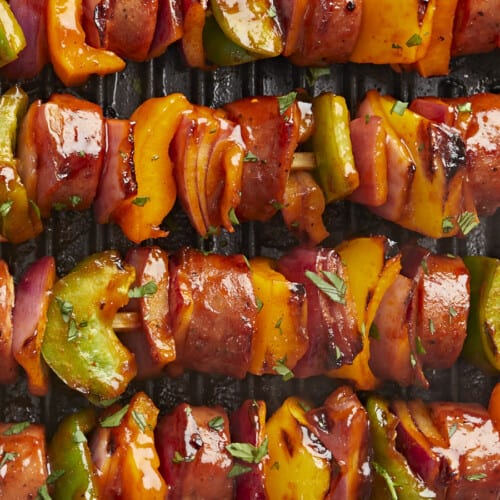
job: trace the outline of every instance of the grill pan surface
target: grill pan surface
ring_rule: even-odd
[[[326,90],[345,96],[352,114],[368,89],[375,88],[406,102],[420,95],[452,97],[487,91],[500,93],[500,50],[480,56],[458,58],[453,61],[450,74],[446,77],[424,79],[415,74],[397,73],[387,66],[345,64],[331,66],[330,75],[323,76],[310,87],[306,70],[294,67],[284,59],[264,60],[242,66],[204,72],[187,68],[177,48],[173,47],[163,56],[147,63],[129,63],[123,73],[102,78],[94,77],[82,87],[65,89],[48,66],[36,79],[20,83],[32,99],[46,99],[54,92],[68,92],[102,105],[106,116],[129,117],[136,107],[147,98],[181,91],[193,103],[216,107],[245,96],[282,94],[298,87],[306,88],[314,96]],[[163,413],[182,401],[198,404],[219,404],[231,411],[246,398],[266,399],[270,413],[290,394],[307,397],[317,404],[338,385],[338,381],[321,377],[283,382],[278,376],[248,377],[241,382],[225,377],[187,373],[176,379],[164,377],[151,381],[131,384],[124,398],[140,389],[148,393]],[[124,254],[131,245],[116,226],[96,224],[91,210],[83,212],[59,212],[46,222],[44,233],[35,240],[16,246],[0,243],[0,256],[7,262],[16,281],[31,262],[44,255],[52,255],[56,258],[58,275],[63,276],[83,257],[100,250],[115,248]],[[417,242],[434,250],[465,255],[479,254],[500,257],[500,213],[486,219],[464,240],[449,239],[438,241],[422,237],[379,219],[360,206],[342,202],[328,206],[324,221],[331,235],[322,245],[332,246],[349,237],[357,235],[384,234],[398,243]],[[288,233],[279,216],[267,223],[247,223],[238,228],[236,233],[201,240],[190,226],[186,215],[177,207],[163,223],[171,232],[170,237],[153,242],[170,251],[187,245],[226,254],[241,252],[250,257],[257,255],[276,257],[297,243]],[[34,421],[46,424],[50,436],[63,415],[89,404],[84,398],[66,388],[52,374],[50,394],[44,398],[33,397],[28,393],[25,379],[21,376],[14,385],[0,387],[0,421]],[[428,400],[476,401],[486,405],[492,388],[499,378],[486,375],[461,360],[450,370],[428,373],[431,389],[402,389],[394,385],[387,385],[381,390],[389,396],[418,397]],[[12,84],[0,79],[0,89],[3,93]]]

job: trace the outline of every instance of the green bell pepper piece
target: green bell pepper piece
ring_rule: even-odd
[[[59,425],[48,447],[48,457],[52,472],[58,477],[52,484],[51,496],[54,500],[85,499],[89,500],[99,498],[96,478],[90,450],[85,436],[97,425],[97,418],[94,408],[87,408],[65,418]]]
[[[48,310],[47,324],[42,347],[42,353],[45,360],[52,369],[68,386],[85,394],[98,404],[120,396],[136,373],[136,366],[134,357],[117,338],[112,327],[113,319],[118,309],[124,306],[128,301],[128,291],[135,278],[134,267],[123,264],[117,252],[107,251],[92,255],[83,260],[67,275],[55,283]]]
[[[353,192],[359,185],[359,175],[355,167],[350,137],[349,112],[344,98],[331,93],[325,93],[313,99],[314,132],[311,141],[317,164],[314,174],[323,191],[327,203],[343,199]]]
[[[6,0],[0,0],[0,67],[1,67],[17,59],[19,52],[26,47],[26,40],[22,29],[15,17]]]
[[[15,158],[16,139],[18,127],[28,108],[28,96],[20,87],[14,86],[5,92],[0,98],[0,228],[1,234],[10,242],[16,244],[35,237],[43,230],[40,218],[33,205],[28,198],[26,190],[17,171],[17,162]]]
[[[265,57],[274,57],[281,54],[284,46],[282,29],[279,23],[273,0],[250,0],[234,2],[227,2],[227,0],[211,0],[210,4],[212,12],[217,22],[226,36],[236,44],[249,52],[259,54]]]
[[[207,16],[203,31],[203,45],[205,49],[206,55],[209,62],[219,66],[230,66],[242,64],[257,60],[263,56],[250,52],[230,40],[222,30],[213,16]]]
[[[14,154],[15,150],[18,125],[24,116],[28,108],[28,95],[18,86],[14,86],[5,92],[0,98],[0,163],[15,166]]]
[[[463,258],[470,274],[470,307],[467,328],[467,336],[463,346],[462,355],[467,359],[487,372],[494,373],[500,372],[500,259],[481,256],[469,256]]]
[[[436,498],[436,494],[426,486],[422,479],[413,473],[405,458],[396,448],[396,430],[399,420],[389,409],[387,402],[378,396],[370,396],[366,404],[366,408],[370,422],[370,429],[374,454],[373,462],[375,471],[375,480],[371,498],[375,500],[391,499],[396,500],[416,500],[424,498]]]

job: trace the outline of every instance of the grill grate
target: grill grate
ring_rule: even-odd
[[[46,99],[54,92],[67,91],[100,104],[108,116],[127,117],[147,98],[177,92],[185,94],[191,102],[215,107],[248,95],[287,93],[296,87],[306,87],[315,95],[327,90],[344,95],[352,113],[368,88],[374,88],[403,100],[410,100],[418,95],[458,96],[485,91],[500,92],[500,76],[499,51],[486,55],[454,60],[450,76],[442,78],[425,79],[413,74],[397,74],[387,67],[348,64],[332,66],[330,76],[321,77],[312,87],[308,87],[307,70],[293,67],[285,59],[265,60],[244,66],[218,69],[211,74],[186,68],[177,49],[173,48],[160,58],[142,64],[130,63],[122,74],[102,78],[94,77],[85,85],[76,89],[64,89],[48,66],[38,78],[22,83],[31,100],[38,98]],[[293,394],[304,396],[319,403],[339,382],[321,377],[283,382],[278,376],[248,377],[241,382],[227,378],[188,373],[178,379],[161,378],[154,381],[132,383],[127,394],[143,388],[163,412],[184,400],[196,404],[221,404],[227,409],[233,409],[246,397],[266,399],[270,411],[274,411],[286,396]],[[58,275],[64,275],[85,255],[108,248],[116,248],[124,254],[131,244],[123,236],[117,227],[96,225],[91,211],[56,213],[45,225],[45,232],[36,240],[14,247],[8,244],[0,244],[0,254],[7,262],[17,280],[31,261],[47,254],[55,255]],[[438,242],[424,238],[377,218],[362,207],[344,202],[328,207],[325,220],[331,235],[324,245],[332,246],[353,235],[385,234],[397,242],[416,241],[435,250],[461,254],[486,254],[500,258],[499,214],[486,220],[464,241],[449,239]],[[233,234],[203,240],[191,229],[186,215],[177,207],[164,223],[172,232],[169,238],[154,242],[171,251],[187,245],[228,254],[242,251],[248,256],[261,255],[276,257],[296,243],[282,225],[278,216],[268,223],[246,223]],[[63,414],[87,404],[84,399],[66,388],[53,375],[50,395],[43,399],[29,396],[23,376],[12,386],[0,387],[0,421],[28,420],[44,422],[51,433]],[[413,388],[404,390],[394,385],[384,387],[386,394],[435,400],[446,399],[487,403],[489,394],[498,377],[489,377],[461,361],[453,369],[429,374],[431,385],[429,392]],[[5,91],[10,84],[0,79],[0,91]]]

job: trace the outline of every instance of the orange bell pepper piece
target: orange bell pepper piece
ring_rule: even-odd
[[[422,58],[427,52],[431,38],[432,26],[437,0],[429,0],[424,13],[421,9],[420,0],[364,0],[363,7],[363,13],[360,33],[353,52],[350,57],[351,62],[381,64],[412,63]]]
[[[103,465],[97,479],[102,498],[125,498],[129,500],[139,500],[146,498],[153,500],[166,499],[168,488],[158,469],[160,462],[154,443],[154,430],[156,426],[159,410],[145,393],[139,391],[132,398],[129,404],[125,407],[126,411],[118,426],[109,428],[111,435],[110,441],[115,446],[113,451]],[[111,411],[118,409],[114,406],[105,416],[117,415]],[[101,424],[107,419],[101,419]],[[102,427],[98,430],[102,431]]]
[[[273,261],[262,257],[258,257],[250,260],[251,276],[256,296],[259,300],[260,307],[257,316],[255,333],[253,337],[249,372],[258,375],[265,373],[276,374],[276,366],[283,362],[291,371],[308,349],[306,296],[304,288],[288,281],[283,275],[273,269]]]
[[[301,170],[291,172],[286,184],[281,212],[285,223],[290,232],[296,236],[299,240],[314,244],[318,244],[329,236],[329,233],[324,225],[322,217],[325,209],[325,200],[323,192],[311,174]]]
[[[438,0],[435,13],[433,20],[431,39],[428,49],[424,56],[413,65],[413,69],[417,70],[420,75],[424,77],[443,75],[449,74],[449,65],[451,57],[451,48],[453,36],[453,28],[456,8],[458,0]]]
[[[495,386],[491,394],[489,402],[488,410],[491,418],[497,430],[500,432],[500,382],[495,385]]]
[[[135,121],[134,136],[134,158],[136,178],[138,188],[136,197],[124,201],[114,215],[115,220],[120,226],[127,237],[135,243],[139,243],[149,238],[165,237],[168,233],[158,227],[174,205],[177,193],[173,172],[173,165],[169,155],[169,145],[182,117],[183,112],[192,110],[192,106],[182,94],[172,94],[168,96],[149,99],[139,106],[131,116],[131,121]]]
[[[68,87],[82,85],[93,74],[104,75],[121,71],[125,68],[125,61],[112,52],[106,50],[94,48],[87,44],[85,40],[86,36],[81,21],[83,9],[81,0],[47,0],[47,32],[50,58],[56,73],[62,82]]]
[[[378,386],[379,382],[372,372],[369,366],[370,352],[370,344],[367,338],[379,304],[386,291],[399,273],[401,267],[399,255],[384,263],[385,246],[386,242],[384,237],[378,236],[371,238],[358,238],[345,242],[338,246],[337,250],[347,267],[352,292],[356,305],[358,330],[364,333],[363,349],[356,357],[351,365],[345,365],[338,369],[331,370],[327,375],[337,378],[351,380],[359,390],[372,390]]]

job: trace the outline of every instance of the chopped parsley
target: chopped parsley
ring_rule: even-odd
[[[457,425],[458,424],[454,423],[448,428],[448,437],[451,438],[455,433],[457,429]]]
[[[406,46],[408,47],[412,47],[421,45],[422,43],[422,38],[418,33],[414,33],[406,42]]]
[[[30,422],[26,421],[22,422],[21,422],[10,425],[10,427],[3,432],[2,435],[7,436],[15,435],[19,434],[25,430],[26,428],[30,426]]]
[[[417,364],[417,361],[413,353],[411,353],[410,356],[410,363],[413,369],[414,368],[415,368]]]
[[[255,299],[256,300],[257,312],[260,312],[262,309],[264,305],[262,301],[259,297],[256,296]]]
[[[128,291],[128,298],[138,298],[151,297],[156,293],[158,288],[156,283],[154,281],[150,281],[145,284],[141,286],[135,287]]]
[[[442,220],[442,230],[444,234],[448,233],[454,229],[454,225],[452,217],[447,217]]]
[[[393,113],[402,116],[408,107],[408,102],[404,102],[402,101],[396,100],[391,108],[390,113],[393,114]]]
[[[71,342],[77,339],[79,334],[79,330],[75,320],[72,317],[69,322],[67,339]]]
[[[271,18],[275,18],[277,17],[277,13],[276,8],[274,5],[271,5],[268,10],[267,13],[267,15]]]
[[[274,368],[273,369],[278,375],[282,376],[282,380],[286,382],[290,380],[295,377],[294,376],[293,372],[286,366],[286,357],[277,361],[276,365],[272,367]]]
[[[81,201],[83,199],[79,196],[77,195],[73,195],[69,197],[69,200],[72,207],[76,207]]]
[[[321,68],[311,67],[307,69],[307,77],[306,77],[308,85],[313,86],[317,81],[317,80],[323,76],[329,76],[331,73],[330,68]]]
[[[313,282],[313,284],[329,297],[333,301],[345,305],[346,303],[345,296],[347,289],[347,287],[343,279],[333,272],[327,271],[321,271],[328,281],[324,280],[321,276],[311,271],[307,270],[304,275]]]
[[[234,464],[227,476],[228,478],[232,478],[237,477],[248,472],[252,471],[252,467],[251,467],[236,463],[237,464]]]
[[[295,101],[297,96],[297,92],[293,91],[285,95],[277,97],[278,101],[279,111],[280,115],[283,115],[292,105]]]
[[[173,464],[188,463],[194,461],[195,457],[194,455],[183,456],[180,452],[176,450],[172,459]]]
[[[281,336],[283,333],[282,326],[283,316],[280,316],[280,317],[277,321],[274,326],[274,328],[278,329]]]
[[[421,266],[423,271],[426,276],[427,274],[428,276],[429,272],[426,259],[423,259],[421,262]]]
[[[59,307],[63,321],[68,324],[71,318],[72,318],[73,312],[73,306],[71,302],[65,301],[62,299],[58,297],[55,298],[55,299]]]
[[[477,217],[474,213],[470,212],[464,212],[457,218],[457,223],[460,229],[464,236],[470,233],[479,223]]]
[[[476,473],[478,474],[473,474],[466,476],[465,477],[467,481],[479,481],[486,478],[487,476],[487,474],[483,473]]]
[[[33,209],[35,213],[39,220],[40,218],[41,220],[41,214],[40,209],[37,204],[36,204],[34,200],[30,199],[29,198],[29,202]]]
[[[233,225],[238,225],[240,224],[239,220],[236,215],[234,207],[231,207],[228,212],[228,216],[230,221]]]
[[[379,340],[380,338],[380,333],[376,324],[374,323],[372,323],[370,327],[369,333],[369,337],[375,339],[375,340]]]
[[[73,434],[72,438],[74,443],[83,443],[87,442],[87,439],[85,435],[81,430],[77,429]]]
[[[150,197],[136,197],[132,202],[132,204],[137,205],[135,206],[143,207],[146,203],[150,201]]]
[[[108,428],[112,428],[117,427],[121,424],[122,420],[127,412],[129,408],[129,404],[127,404],[121,408],[121,409],[110,415],[100,422],[101,427]]]
[[[266,437],[263,441],[261,445],[257,447],[252,445],[249,443],[233,443],[226,445],[226,450],[235,458],[237,458],[247,463],[253,463],[257,464],[267,455],[268,451],[268,438]]]
[[[433,321],[431,317],[429,320],[429,330],[432,336],[433,335],[435,334],[435,326]]]
[[[250,151],[248,151],[245,156],[244,159],[245,162],[256,162],[260,161],[258,157],[253,153]]]
[[[145,417],[142,413],[135,410],[132,410],[131,414],[133,419],[141,431],[142,432],[144,432],[147,426],[147,422]]]
[[[426,351],[424,346],[423,345],[421,338],[417,336],[416,339],[416,350],[417,354],[426,354]]]
[[[13,452],[4,452],[4,453],[0,462],[0,470],[7,462],[15,460],[15,459],[18,455],[17,453]]]
[[[217,416],[213,418],[208,422],[209,429],[210,428],[218,432],[224,429],[224,420],[222,416]]]
[[[10,212],[14,202],[11,200],[5,202],[0,205],[0,214],[2,217],[6,217]]]
[[[471,113],[472,111],[472,104],[471,102],[467,102],[462,104],[457,105],[457,110],[461,113]]]

